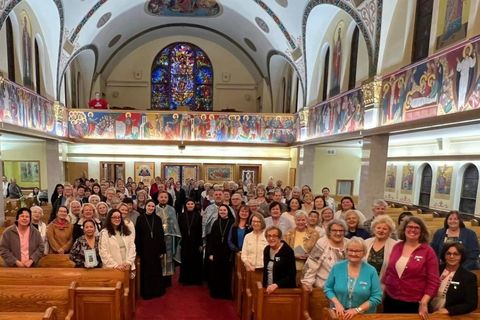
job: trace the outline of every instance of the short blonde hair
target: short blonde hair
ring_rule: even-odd
[[[98,213],[96,209],[95,205],[94,205],[91,203],[84,203],[82,206],[80,213],[80,218],[83,218],[83,213],[86,206],[87,208],[87,206],[92,208],[93,212],[93,216],[94,218],[98,218]]]
[[[372,221],[371,226],[372,233],[374,233],[374,228],[375,230],[376,225],[381,224],[386,224],[389,228],[391,233],[396,229],[395,224],[391,217],[387,215],[379,215]]]

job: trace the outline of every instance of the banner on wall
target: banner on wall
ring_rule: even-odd
[[[412,193],[414,177],[414,167],[410,165],[407,165],[402,167],[402,176],[400,193],[402,194],[406,194],[411,195]]]

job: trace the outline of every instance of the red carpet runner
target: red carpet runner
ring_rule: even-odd
[[[155,319],[162,320],[169,320],[173,319],[178,320],[210,320],[240,320],[234,309],[234,305],[232,300],[220,300],[211,298],[206,284],[202,286],[183,286],[177,282],[178,278],[176,276],[173,285],[173,286],[167,289],[166,294],[160,298],[156,298],[151,300],[140,300],[137,305],[136,316],[136,320],[151,320]]]

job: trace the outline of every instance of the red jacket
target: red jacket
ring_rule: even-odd
[[[108,109],[108,102],[104,99],[101,98],[97,100],[97,99],[93,98],[95,99],[90,100],[88,104],[89,106],[89,108],[96,109]]]
[[[404,242],[399,242],[393,248],[391,253],[390,260],[382,281],[385,286],[385,292],[394,299],[409,302],[419,302],[426,293],[433,298],[437,293],[440,284],[439,273],[438,259],[433,249],[426,243],[421,244],[411,255],[401,278],[399,279],[395,266],[403,251]]]

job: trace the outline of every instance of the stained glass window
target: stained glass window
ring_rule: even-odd
[[[194,111],[212,111],[213,107],[213,70],[209,57],[198,47],[189,43],[174,43],[161,50],[154,60],[152,66],[151,78],[152,84],[152,93],[151,108],[159,110],[175,110],[179,107],[185,106]]]

